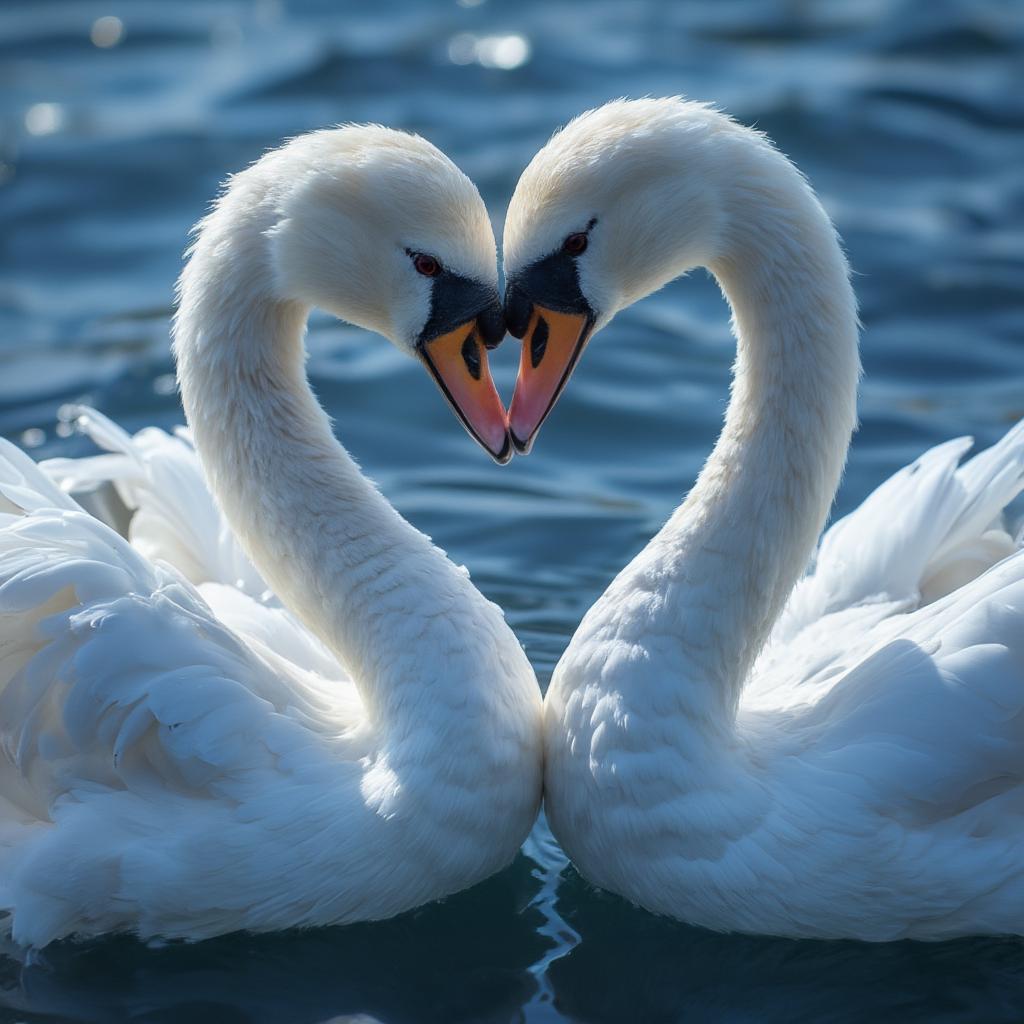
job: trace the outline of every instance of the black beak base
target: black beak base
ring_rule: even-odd
[[[580,287],[576,260],[572,255],[560,250],[529,265],[507,282],[504,303],[505,327],[509,334],[521,339],[527,331],[534,304],[558,312],[580,314],[593,318],[594,314]]]
[[[430,316],[418,339],[418,345],[423,345],[471,320],[476,320],[480,338],[487,349],[493,349],[501,342],[505,333],[504,318],[500,296],[492,286],[444,271],[433,281]]]
[[[510,283],[506,289],[505,297],[504,316],[505,326],[509,334],[518,339],[522,339],[527,331],[533,307],[533,302],[517,283]]]
[[[500,302],[496,296],[494,301],[477,315],[477,323],[478,333],[483,344],[489,350],[495,349],[502,341],[506,332],[505,318]]]

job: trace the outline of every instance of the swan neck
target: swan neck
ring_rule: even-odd
[[[856,391],[860,373],[856,308],[845,261],[831,223],[804,181],[780,155],[771,151],[773,188],[766,190],[763,170],[747,193],[740,187],[723,234],[722,255],[708,264],[731,306],[737,349],[731,398],[721,435],[691,493],[639,560],[641,571],[666,574],[672,599],[664,604],[671,635],[679,636],[686,674],[706,678],[726,714],[734,714],[744,682],[796,582],[805,571],[837,490],[856,417]]]
[[[418,629],[417,611],[431,600],[421,587],[405,601],[409,570],[422,558],[435,576],[444,580],[452,567],[424,536],[407,524],[365,478],[336,438],[306,379],[304,339],[307,307],[270,298],[270,275],[261,260],[208,222],[181,279],[174,345],[183,404],[209,486],[246,553],[282,602],[334,653],[353,678],[371,715],[388,713],[388,703],[398,686],[389,652]]]

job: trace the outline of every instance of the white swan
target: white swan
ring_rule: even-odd
[[[651,910],[718,930],[878,940],[1024,932],[1024,558],[1001,524],[1002,509],[1024,485],[1024,425],[960,467],[970,439],[944,443],[892,478],[823,537],[811,572],[800,583],[836,489],[854,422],[858,367],[856,306],[834,230],[804,179],[764,137],[701,105],[670,99],[615,102],[573,121],[536,156],[519,181],[506,221],[507,319],[514,334],[527,335],[510,420],[516,445],[527,448],[590,334],[625,306],[697,265],[711,269],[731,304],[738,347],[732,395],[722,434],[689,497],[587,613],[556,669],[545,704],[545,806],[554,833],[585,876]]]
[[[499,610],[473,587],[466,574],[394,511],[338,444],[304,377],[302,336],[309,307],[317,304],[420,355],[494,457],[507,457],[504,418],[478,337],[499,338],[494,243],[484,205],[471,182],[427,141],[377,127],[351,126],[298,138],[237,176],[201,226],[180,284],[174,344],[183,400],[214,504],[188,441],[147,430],[134,440],[92,413],[86,427],[116,454],[47,468],[70,484],[108,475],[136,511],[131,545],[57,489],[24,454],[5,444],[0,462],[0,899],[17,942],[38,947],[58,937],[130,930],[144,936],[199,938],[237,929],[265,930],[383,918],[473,884],[510,862],[534,820],[540,797],[540,697],[530,665]],[[261,594],[268,583],[282,602]]]

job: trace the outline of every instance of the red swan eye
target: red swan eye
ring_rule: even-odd
[[[413,260],[415,268],[419,274],[429,277],[437,276],[441,271],[441,266],[438,260],[434,257],[421,253],[413,254]]]
[[[576,256],[581,254],[586,250],[588,243],[588,238],[587,234],[583,232],[570,234],[563,243],[563,251],[571,255]]]

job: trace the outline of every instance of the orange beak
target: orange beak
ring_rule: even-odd
[[[481,339],[475,318],[419,346],[418,352],[424,364],[470,435],[500,464],[506,464],[512,456],[512,449],[507,430],[505,410],[495,388],[489,369],[487,350]]]
[[[529,452],[538,431],[563,390],[592,332],[593,318],[585,314],[557,312],[534,304],[523,340],[520,367],[514,394],[509,411],[509,430],[514,447],[523,454]]]

